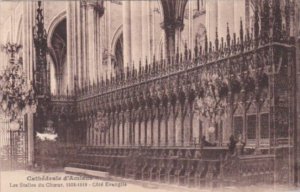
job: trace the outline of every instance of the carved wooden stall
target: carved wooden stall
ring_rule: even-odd
[[[217,33],[215,40],[210,43],[206,37],[203,46],[196,42],[192,51],[186,47],[183,54],[177,52],[173,57],[165,58],[153,56],[152,63],[145,61],[145,65],[139,63],[138,67],[129,68],[107,75],[93,84],[87,84],[82,90],[75,87],[76,91],[68,96],[52,96],[52,117],[59,117],[63,114],[71,125],[80,124],[86,135],[86,143],[77,153],[77,157],[69,161],[69,166],[109,172],[110,174],[138,179],[193,186],[208,186],[245,181],[258,182],[262,178],[272,182],[279,180],[279,173],[283,172],[288,175],[281,181],[292,181],[292,163],[285,164],[284,158],[293,156],[292,149],[292,138],[294,127],[294,106],[295,78],[294,41],[290,34],[290,14],[282,15],[280,1],[274,0],[272,4],[262,4],[263,10],[270,10],[269,14],[262,15],[257,5],[254,16],[254,30],[244,29],[242,23],[239,34],[230,35],[230,28],[226,37],[219,38]],[[245,143],[245,149],[231,157],[226,155],[230,134],[240,138],[240,142]],[[215,143],[215,147],[205,147],[200,143],[204,135],[211,143]],[[292,10],[292,4],[286,4],[284,10]]]

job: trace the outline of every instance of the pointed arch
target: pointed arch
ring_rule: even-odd
[[[47,43],[48,46],[51,45],[51,41],[54,31],[59,23],[64,19],[66,19],[67,15],[66,11],[63,11],[61,12],[54,17],[53,18],[50,22],[50,24],[47,31],[48,36]]]

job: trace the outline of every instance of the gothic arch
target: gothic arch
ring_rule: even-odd
[[[115,50],[117,41],[120,36],[123,32],[123,27],[121,24],[114,33],[111,44],[111,51]]]
[[[116,67],[123,68],[123,35],[123,27],[121,24],[117,30],[116,30],[112,39],[111,50],[112,53],[114,57],[114,61],[113,61],[115,69]],[[121,66],[116,66],[119,65]]]
[[[48,36],[47,41],[48,49],[50,57],[49,56],[50,64],[50,68],[51,82],[50,84],[52,93],[63,94],[63,92],[66,92],[66,72],[67,42],[67,28],[66,24],[67,20],[65,11],[63,11],[55,17],[52,20],[49,26],[48,31]]]
[[[63,20],[67,18],[66,13],[66,11],[64,11],[60,13],[55,16],[50,22],[50,24],[47,31],[48,37],[47,41],[47,45],[50,46],[51,44],[51,39],[53,35],[54,31],[59,23]]]

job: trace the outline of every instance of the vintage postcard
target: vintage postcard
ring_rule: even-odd
[[[247,191],[277,192],[300,191],[300,42],[300,0],[69,0],[19,1],[0,1],[0,192],[46,192],[140,191],[144,192],[191,191],[218,191],[232,192]]]

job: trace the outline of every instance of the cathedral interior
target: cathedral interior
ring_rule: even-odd
[[[36,111],[24,114],[21,129],[7,135],[2,130],[8,129],[6,118],[1,119],[0,148],[9,144],[16,132],[25,138],[16,144],[24,146],[24,154],[18,157],[25,159],[26,167],[57,161],[70,172],[77,170],[91,170],[108,173],[113,176],[193,187],[202,187],[260,182],[275,184],[294,184],[299,182],[300,136],[298,120],[300,107],[299,74],[299,34],[300,3],[295,0],[157,0],[150,1],[83,0],[79,1],[41,1],[0,2],[4,15],[0,20],[0,44],[8,43],[23,46],[12,54],[2,51],[0,70],[4,70],[12,56],[21,63],[28,85],[33,85],[36,99]],[[53,128],[60,146],[56,156],[44,160],[48,153],[40,152],[35,136],[49,127]]]

